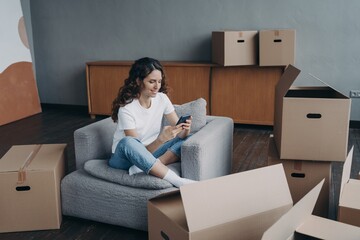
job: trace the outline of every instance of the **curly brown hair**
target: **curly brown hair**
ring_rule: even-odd
[[[159,92],[167,93],[166,77],[164,72],[163,67],[159,61],[155,59],[147,57],[145,57],[135,61],[131,68],[129,72],[129,77],[124,80],[124,85],[119,89],[117,97],[113,100],[112,105],[112,113],[111,117],[114,122],[118,122],[118,114],[119,108],[131,103],[135,99],[140,97],[141,86],[138,85],[137,80],[143,81],[153,70],[159,70],[162,76],[161,87],[159,90]]]

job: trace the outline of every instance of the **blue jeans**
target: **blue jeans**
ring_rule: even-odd
[[[148,151],[144,145],[136,138],[127,136],[121,139],[118,144],[114,152],[109,160],[109,166],[115,168],[120,169],[127,170],[133,165],[135,165],[142,170],[148,174],[151,169],[159,157],[163,155],[168,150],[172,152],[180,158],[181,156],[181,145],[186,139],[190,137],[190,135],[183,139],[177,137],[173,139],[168,141],[162,145],[152,153]]]

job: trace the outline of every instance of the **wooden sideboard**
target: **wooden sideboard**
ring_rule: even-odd
[[[196,99],[202,97],[207,101],[207,114],[232,117],[235,123],[239,123],[265,125],[273,125],[274,111],[275,87],[284,69],[283,67],[235,66],[237,67],[225,67],[211,63],[181,62],[162,62],[167,77],[167,81],[169,88],[168,96],[174,104],[182,104]],[[89,112],[92,118],[98,115],[110,115],[112,102],[127,76],[133,62],[129,61],[100,61],[86,63],[86,70],[88,101]]]
[[[227,116],[232,117],[235,123],[266,125],[273,125],[274,121],[275,87],[283,73],[284,67],[270,67],[248,66],[238,66],[236,67],[212,67],[211,90],[211,115]]]
[[[131,66],[133,62],[127,61],[104,61],[102,62],[90,62],[86,64],[87,88],[89,113],[93,119],[97,115],[111,115],[111,105],[117,94],[119,89],[123,84],[128,75]],[[179,62],[162,62],[167,79],[168,89],[168,95],[173,104],[181,104],[200,98],[204,98],[207,102],[207,113],[210,114],[210,107],[209,103],[210,99],[210,78],[211,66],[214,65],[209,63]]]

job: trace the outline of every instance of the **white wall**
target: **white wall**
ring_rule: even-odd
[[[12,64],[17,62],[26,61],[31,62],[31,58],[30,51],[22,41],[20,37],[19,30],[19,20],[23,15],[21,7],[20,0],[1,0],[0,3],[0,67],[0,73],[2,73],[6,68]]]

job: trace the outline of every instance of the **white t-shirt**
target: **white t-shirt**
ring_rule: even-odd
[[[157,93],[155,97],[150,100],[152,100],[150,108],[147,109],[141,106],[139,100],[135,99],[130,103],[124,106],[119,108],[118,117],[118,121],[117,128],[114,134],[113,140],[112,151],[114,153],[117,145],[120,140],[125,136],[124,130],[135,129],[138,135],[138,138],[145,146],[151,143],[156,139],[159,134],[161,130],[161,125],[164,114],[168,114],[174,111],[174,107],[166,94],[162,93]]]

